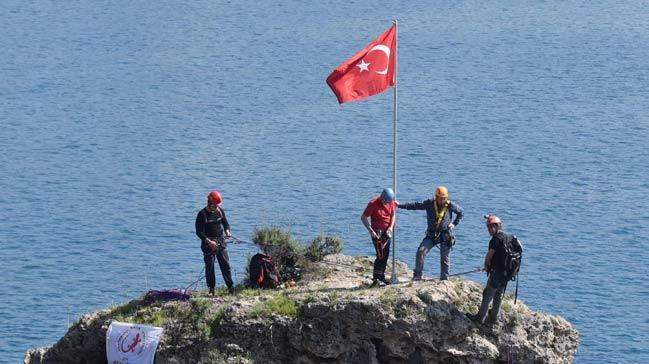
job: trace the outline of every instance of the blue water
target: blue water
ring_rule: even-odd
[[[481,215],[488,212],[500,215],[507,230],[521,236],[527,247],[519,295],[531,308],[564,316],[579,330],[581,342],[575,363],[649,363],[648,267],[649,235],[649,110],[649,8],[644,2],[547,2],[408,1],[282,2],[273,6],[256,2],[190,1],[4,1],[0,5],[0,204],[0,362],[19,362],[26,348],[54,343],[81,313],[126,301],[152,288],[184,287],[199,276],[203,262],[193,230],[194,217],[211,189],[221,190],[234,235],[247,240],[256,226],[277,225],[291,228],[304,243],[323,231],[343,236],[347,254],[372,254],[372,248],[358,218],[368,200],[392,181],[392,92],[340,107],[324,81],[330,71],[399,19],[399,111],[398,198],[405,202],[431,196],[437,183],[448,185],[452,199],[464,207],[467,215],[458,228],[452,271],[468,270],[481,264],[488,238]],[[422,212],[403,212],[398,216],[397,257],[411,264],[426,223]],[[237,280],[243,279],[245,259],[256,251],[240,244],[229,252]],[[427,261],[425,274],[437,275],[439,258],[434,250]],[[482,274],[468,277],[483,282]]]

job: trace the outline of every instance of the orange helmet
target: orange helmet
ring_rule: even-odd
[[[209,193],[208,198],[208,202],[209,202],[215,205],[218,205],[222,203],[222,199],[221,194],[217,191],[213,191]]]
[[[498,216],[494,215],[487,215],[486,218],[486,225],[488,226],[494,224],[501,224],[501,221]]]
[[[446,198],[448,197],[448,191],[446,187],[441,185],[436,188],[435,196]]]

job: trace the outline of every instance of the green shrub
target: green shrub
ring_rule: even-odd
[[[245,288],[237,292],[237,296],[249,298],[251,297],[260,296],[262,292],[261,291],[261,290],[254,288]]]
[[[167,321],[167,315],[164,308],[159,304],[154,304],[147,306],[141,306],[133,301],[132,302],[114,309],[111,315],[114,320],[122,322],[132,323],[156,326],[162,327]]]
[[[501,304],[501,309],[504,313],[508,314],[512,311],[512,307],[511,303],[503,300],[503,301]]]
[[[226,318],[227,314],[225,310],[223,309],[219,309],[210,321],[209,325],[212,333],[216,332],[216,330],[223,320],[224,319]]]
[[[306,260],[304,256],[304,247],[299,244],[293,237],[291,232],[277,227],[268,227],[266,228],[256,228],[253,235],[253,242],[261,247],[262,251],[273,260],[280,276],[283,281],[293,279],[298,280],[301,275],[301,267],[306,266]]]
[[[391,288],[386,288],[380,298],[381,303],[386,306],[390,308],[394,308],[397,302],[400,298],[401,297],[400,293],[397,289]]]
[[[316,238],[307,246],[305,255],[309,260],[314,261],[320,261],[327,255],[340,253],[342,250],[342,240],[335,236],[326,235],[324,236],[320,236]]]
[[[133,313],[137,311],[144,302],[138,299],[137,299],[129,302],[123,305],[112,308],[111,314],[114,320],[122,321],[117,318],[122,318],[127,317],[133,315]]]
[[[256,303],[248,313],[248,317],[261,318],[267,318],[274,314],[296,318],[298,311],[296,302],[290,299],[284,294],[280,294],[278,295],[263,301]]]
[[[334,290],[329,293],[327,298],[330,303],[336,303],[340,298],[340,294],[338,290]]]
[[[263,249],[274,248],[278,248],[292,252],[296,254],[302,254],[303,248],[293,237],[291,232],[278,227],[266,227],[264,228],[255,228],[252,239],[254,243],[260,245]]]
[[[427,304],[431,304],[434,301],[430,293],[430,292],[422,290],[423,289],[417,289],[416,292],[417,297],[423,302]]]

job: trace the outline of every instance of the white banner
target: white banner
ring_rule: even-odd
[[[113,321],[108,329],[106,337],[106,349],[108,364],[152,364],[154,359],[155,354],[163,329],[159,327],[117,322]]]

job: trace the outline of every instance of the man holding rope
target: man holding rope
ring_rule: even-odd
[[[380,281],[388,286],[391,282],[385,279],[385,272],[390,250],[390,244],[395,221],[396,204],[394,190],[385,187],[380,196],[377,196],[370,201],[361,216],[361,221],[371,236],[376,252],[376,258],[374,262],[373,279],[372,286],[376,286]]]
[[[214,265],[215,259],[218,261],[221,272],[229,293],[234,293],[233,282],[231,275],[231,270],[225,240],[230,237],[230,227],[224,211],[221,207],[222,199],[221,194],[217,191],[213,191],[208,194],[207,206],[198,212],[195,224],[196,234],[201,240],[201,248],[203,255],[205,266],[205,276],[210,295],[214,295],[216,281],[215,276]]]

